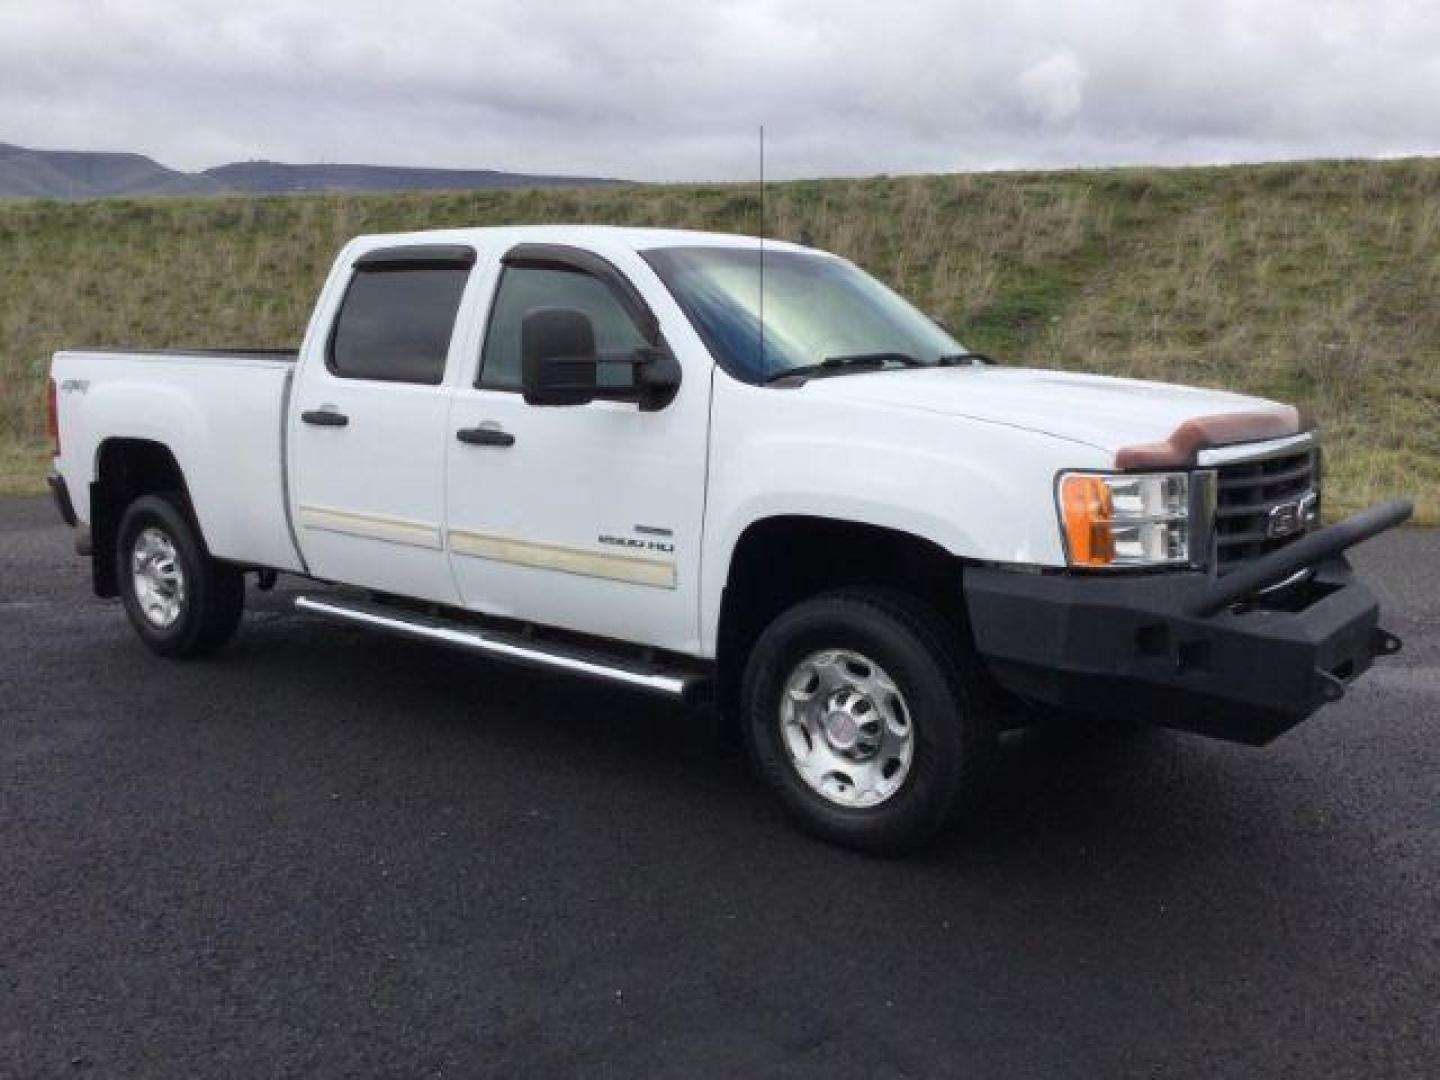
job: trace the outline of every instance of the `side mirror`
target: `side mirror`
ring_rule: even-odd
[[[636,385],[639,392],[638,404],[641,412],[662,410],[677,395],[681,382],[681,367],[669,348],[661,346],[642,350],[634,369]]]
[[[527,404],[539,406],[570,406],[588,403],[596,397],[598,360],[592,323],[585,313],[576,309],[557,307],[540,307],[528,311],[521,321],[522,392]]]

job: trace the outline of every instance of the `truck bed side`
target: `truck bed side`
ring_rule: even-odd
[[[284,420],[295,354],[276,352],[163,351],[139,352],[88,350],[58,352],[53,359],[62,453],[54,464],[68,486],[79,522],[92,525],[91,484],[97,480],[105,455],[146,442],[166,449],[179,468],[211,554],[237,562],[291,570],[303,569],[289,526],[284,457]]]

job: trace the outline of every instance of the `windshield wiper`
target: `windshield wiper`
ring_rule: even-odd
[[[797,377],[801,378],[822,373],[838,373],[850,370],[883,370],[887,364],[899,364],[905,367],[916,367],[925,366],[923,362],[907,353],[897,352],[876,352],[828,357],[816,364],[801,365],[784,370],[768,377],[765,382],[770,383]]]
[[[937,359],[938,366],[983,365],[995,365],[996,361],[986,354],[967,351],[959,353],[943,355]]]

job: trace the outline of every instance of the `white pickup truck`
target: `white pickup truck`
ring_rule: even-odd
[[[1378,627],[1376,599],[1351,573],[1341,552],[1409,515],[1401,500],[1320,529],[1320,457],[1315,435],[1297,409],[1232,393],[993,365],[848,261],[813,249],[734,236],[601,227],[521,227],[358,237],[337,256],[298,352],[73,350],[54,356],[50,396],[57,445],[51,486],[103,596],[120,596],[136,632],[158,654],[186,658],[220,647],[238,628],[249,572],[266,588],[280,571],[329,584],[297,599],[312,614],[687,699],[710,693],[745,738],[760,772],[800,823],[828,839],[866,849],[901,849],[929,838],[981,784],[998,732],[1041,712],[1132,716],[1247,743],[1264,743],[1307,716],[1400,642]]]

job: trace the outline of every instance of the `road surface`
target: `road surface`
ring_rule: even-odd
[[[1380,538],[1359,553],[1407,649],[1301,728],[1259,751],[1163,732],[1095,737],[1051,727],[1006,742],[996,791],[970,820],[918,860],[885,862],[826,847],[791,830],[736,757],[719,753],[708,718],[621,691],[507,667],[290,614],[284,591],[261,596],[234,644],[211,662],[158,661],[132,635],[117,604],[90,597],[85,566],[44,500],[0,501],[0,1076],[351,1076],[1440,1076],[1440,532],[1411,531]]]

